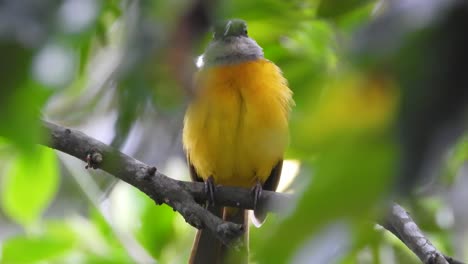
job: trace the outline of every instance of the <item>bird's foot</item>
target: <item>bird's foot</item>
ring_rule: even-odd
[[[253,210],[256,210],[257,206],[257,203],[261,196],[263,189],[263,187],[260,181],[257,180],[257,182],[251,189],[253,200]]]
[[[206,193],[208,197],[207,202],[208,206],[214,206],[215,204],[214,193],[215,195],[216,187],[214,182],[214,178],[211,176],[204,182],[205,184],[205,193]]]

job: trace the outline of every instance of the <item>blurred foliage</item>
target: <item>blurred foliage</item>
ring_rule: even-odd
[[[11,163],[9,169],[2,180],[2,207],[7,215],[12,219],[25,226],[33,224],[40,216],[46,205],[49,204],[57,190],[58,180],[57,160],[53,151],[49,149],[42,148],[38,148],[31,152],[15,157]]]
[[[0,183],[0,263],[153,263],[183,263],[187,261],[195,230],[168,206],[156,206],[152,200],[133,188],[119,182],[107,198],[95,183],[105,177],[98,172],[86,171],[83,164],[71,168],[66,161],[74,158],[57,156],[55,152],[34,144],[44,137],[40,124],[40,118],[79,128],[141,160],[156,165],[169,175],[181,179],[188,179],[180,143],[180,128],[186,100],[185,92],[171,72],[167,54],[173,45],[173,35],[181,18],[195,1],[107,0],[18,1],[7,0],[0,3],[0,81]],[[381,229],[371,227],[370,220],[384,213],[385,201],[393,192],[403,150],[397,130],[403,106],[413,105],[408,99],[424,94],[425,66],[439,61],[437,55],[429,56],[437,27],[428,26],[445,14],[442,7],[432,7],[437,16],[413,21],[395,18],[387,24],[386,9],[392,7],[384,0],[322,1],[239,0],[218,2],[211,12],[213,19],[240,18],[248,21],[250,35],[264,48],[265,57],[279,65],[293,90],[296,103],[291,119],[291,145],[285,157],[297,159],[301,164],[300,172],[288,190],[302,194],[286,216],[270,216],[261,229],[251,228],[252,263],[311,263],[316,260],[344,263],[418,263],[416,257],[397,239]],[[468,158],[467,136],[458,140],[446,157],[441,178],[436,179],[432,189],[408,204],[411,212],[436,245],[446,253],[463,257],[468,234],[463,219],[453,220],[454,215],[467,216],[467,211],[454,212],[453,187],[466,173],[460,173]],[[193,64],[210,40],[208,31],[199,43],[193,43]],[[91,180],[85,184],[75,177]]]

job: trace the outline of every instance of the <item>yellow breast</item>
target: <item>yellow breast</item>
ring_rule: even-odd
[[[253,186],[257,180],[264,182],[268,177],[273,167],[282,157],[288,142],[288,116],[292,103],[292,94],[278,67],[271,62],[264,59],[230,65],[216,66],[201,70],[196,77],[196,88],[197,94],[187,110],[184,123],[183,140],[185,150],[198,175],[205,180],[212,175],[216,184],[245,187]]]

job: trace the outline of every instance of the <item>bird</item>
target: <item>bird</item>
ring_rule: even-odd
[[[275,191],[279,183],[285,151],[289,143],[289,132],[288,123],[291,110],[294,105],[293,94],[280,68],[265,57],[262,49],[255,40],[249,37],[246,22],[240,19],[232,19],[215,23],[213,30],[213,37],[202,56],[203,63],[194,76],[194,92],[185,114],[183,132],[183,144],[189,166],[192,181],[204,182],[212,200],[216,185],[251,188],[254,201],[254,222],[261,223],[265,220],[266,212],[260,208],[256,208],[256,202],[262,190]],[[248,210],[232,208],[224,208],[213,203],[208,203],[207,208],[210,212],[224,220],[243,225],[245,231],[241,239],[243,245],[233,261],[231,250],[220,242],[209,230],[198,230],[189,260],[191,264],[230,263],[248,263]]]

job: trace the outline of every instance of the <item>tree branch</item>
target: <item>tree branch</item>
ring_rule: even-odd
[[[404,208],[394,202],[391,207],[390,213],[386,218],[382,226],[397,237],[415,254],[416,254],[421,261],[426,264],[462,264],[464,263],[444,255],[434,247],[427,237],[422,232],[417,225]]]
[[[158,204],[165,203],[183,216],[186,222],[197,228],[206,228],[212,232],[224,243],[228,245],[236,238],[242,234],[242,225],[226,222],[212,214],[200,205],[206,202],[208,198],[204,184],[199,182],[188,182],[172,179],[157,171],[158,170],[120,152],[101,142],[73,129],[66,128],[44,121],[44,126],[50,137],[41,144],[56,149],[87,162],[87,168],[99,168],[137,188],[146,194]],[[394,234],[418,256],[423,263],[438,264],[463,264],[441,254],[422,233],[416,224],[401,206],[393,204],[391,212],[387,217],[382,225],[388,230]],[[215,203],[219,205],[249,209],[253,209],[253,201],[250,189],[222,186],[217,186],[214,197]],[[263,207],[271,212],[280,212],[293,202],[294,197],[289,194],[278,193],[264,190],[256,206]]]
[[[51,138],[41,143],[44,145],[63,152],[85,161],[88,168],[99,168],[137,188],[146,194],[158,204],[165,203],[181,214],[188,223],[197,228],[207,228],[217,236],[223,243],[228,244],[242,234],[242,226],[234,223],[224,221],[205,210],[199,203],[204,203],[208,198],[205,191],[205,185],[201,183],[185,182],[172,179],[157,171],[156,167],[151,167],[116,150],[107,145],[80,132],[72,129],[62,127],[45,121],[44,126]],[[248,189],[218,186],[215,195],[216,204],[253,209],[252,195]],[[264,191],[258,202],[258,206],[263,206],[272,211],[278,211],[282,205],[290,203],[291,196]],[[272,202],[267,205],[267,200]]]

